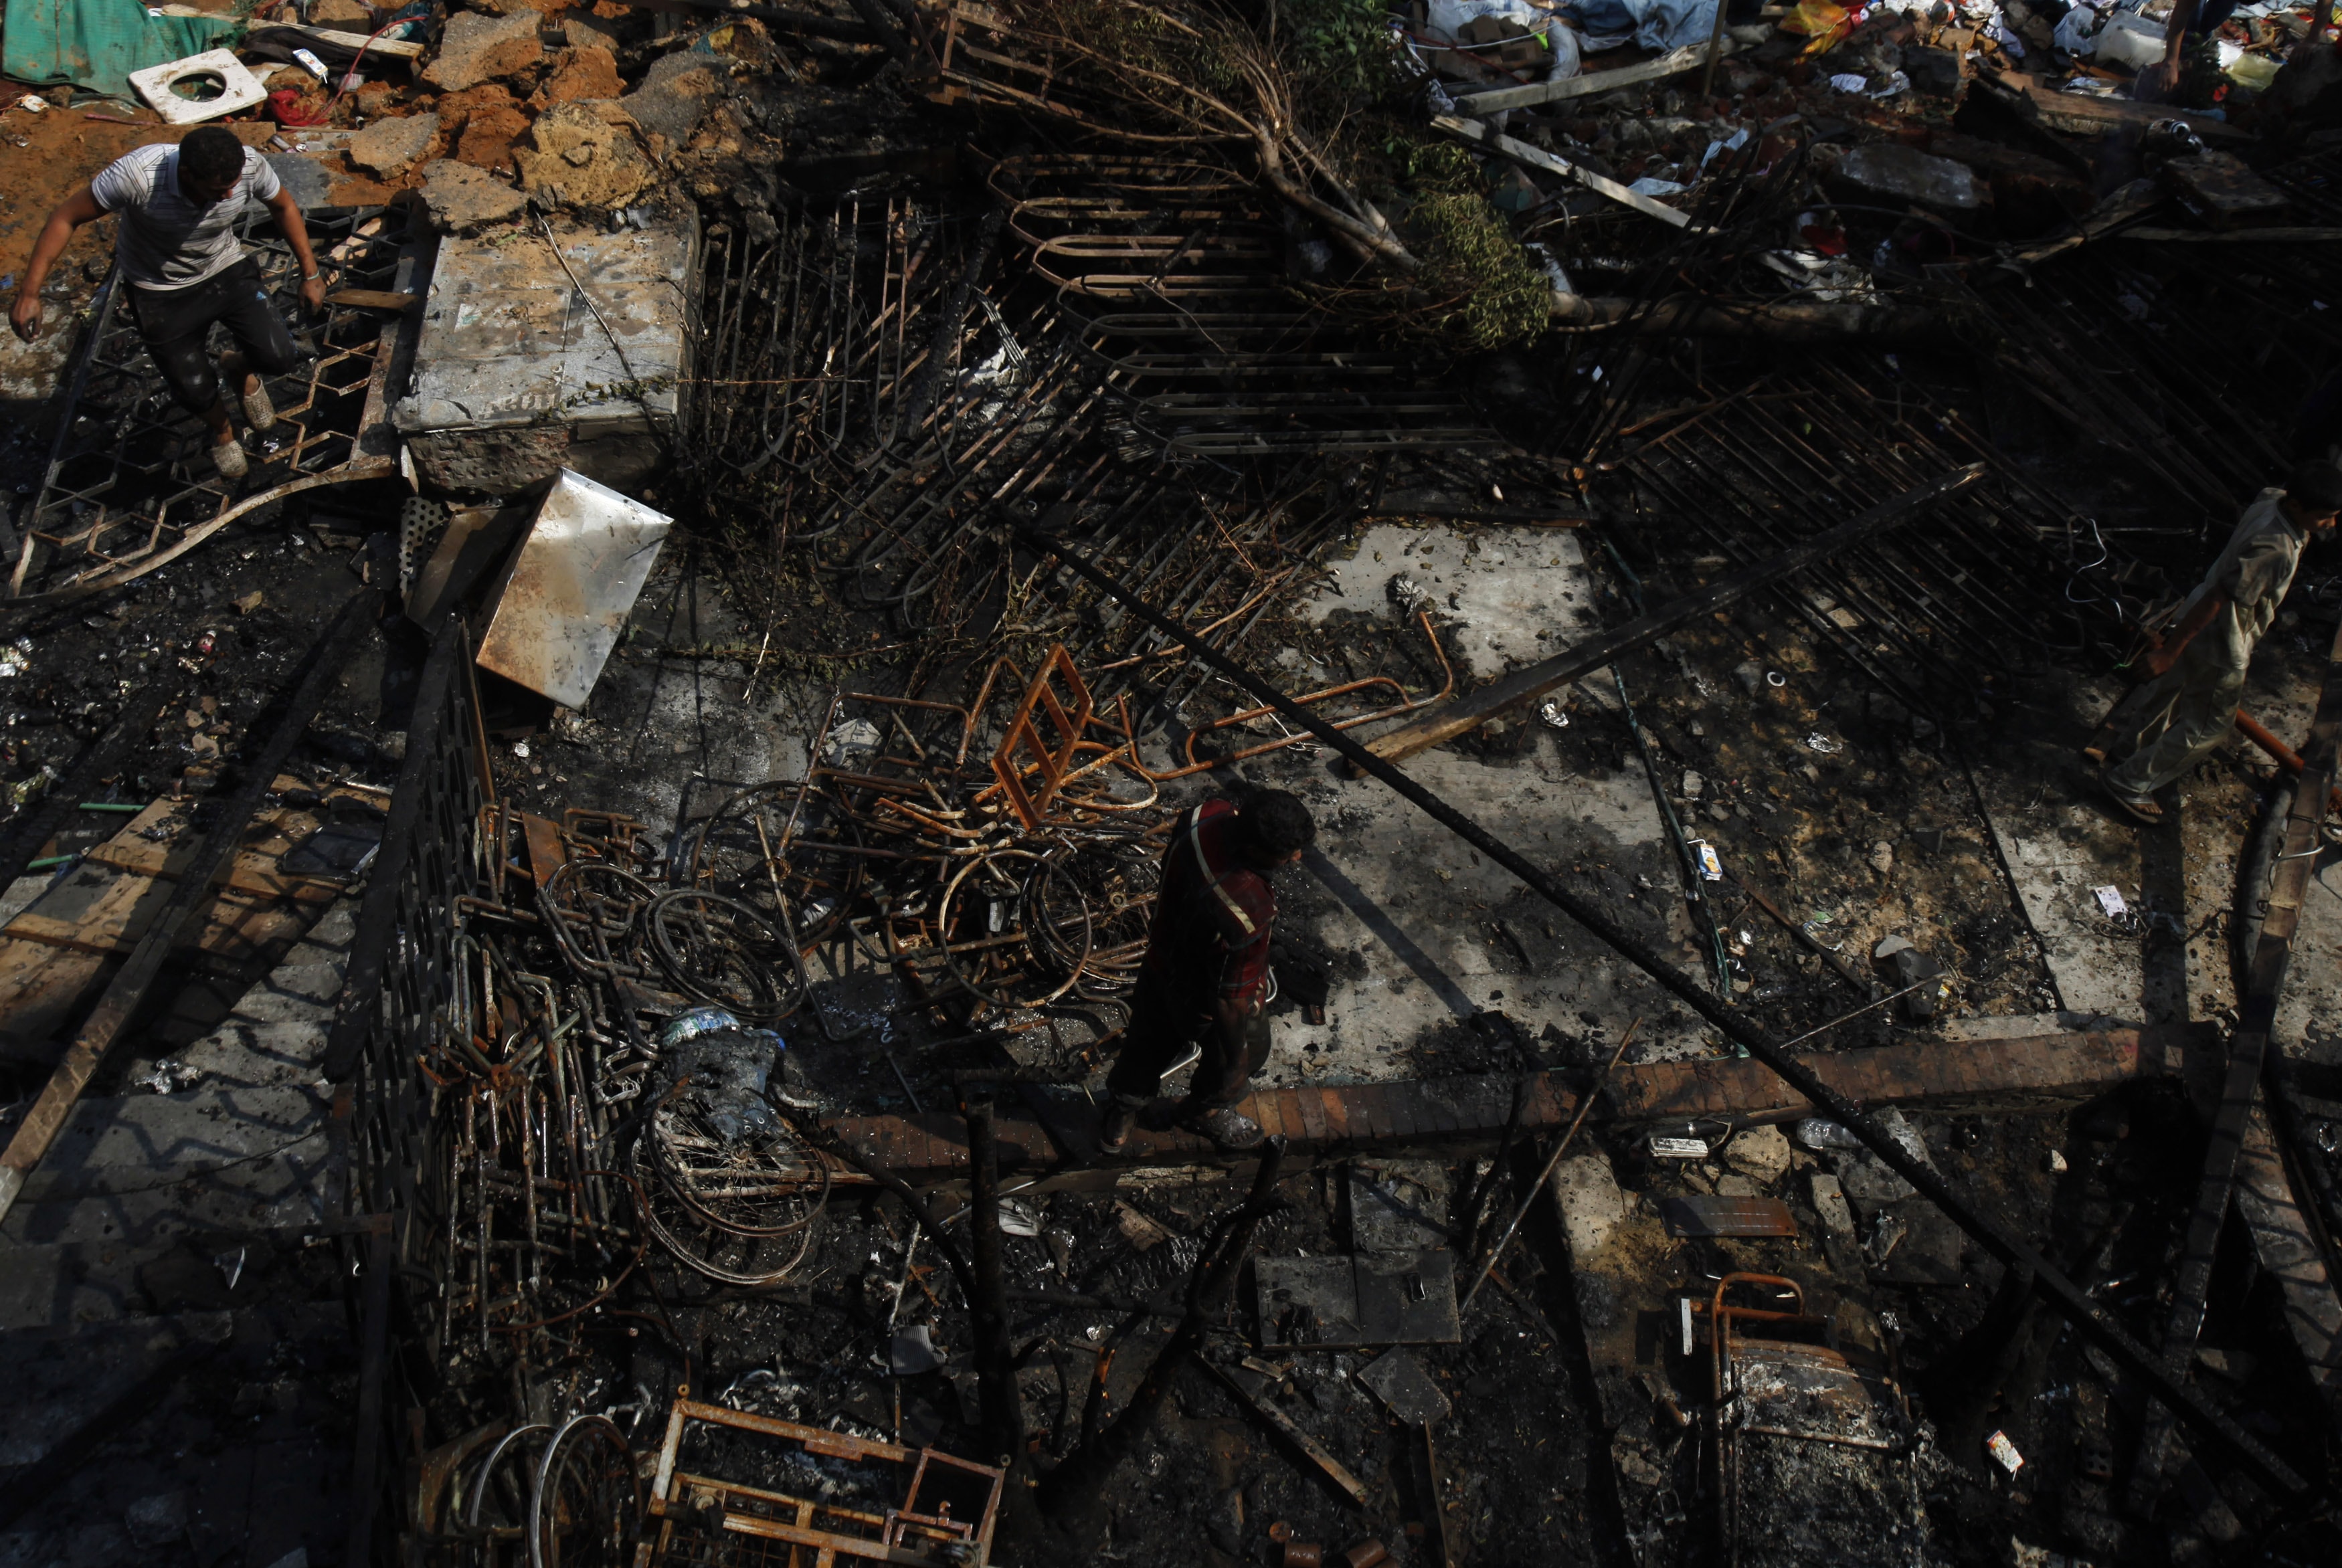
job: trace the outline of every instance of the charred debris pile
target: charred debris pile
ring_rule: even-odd
[[[333,235],[365,291],[330,327],[349,362],[257,498],[215,498],[141,428],[135,356],[102,313],[10,589],[47,618],[5,652],[15,847],[45,870],[105,853],[60,836],[50,787],[226,797],[208,822],[340,802],[380,848],[334,871],[358,906],[327,1038],[337,1254],[357,1338],[348,1563],[1910,1565],[2313,1563],[2335,1554],[2337,1073],[2316,1025],[2254,1079],[2284,988],[2286,779],[2331,780],[2334,724],[2221,763],[2185,844],[2128,887],[2031,814],[2073,794],[2071,751],[2247,499],[2328,438],[2342,195],[2342,61],[2323,14],[2247,5],[2161,65],[2168,6],[1493,0],[1161,6],[1118,0],[474,8],[409,16],[320,0],[256,17],[245,55],[329,45],[268,111],[355,192]],[[1276,954],[1281,1021],[1403,1012],[1408,985],[1463,999],[1376,1060],[1317,1035],[1246,1102],[1273,1137],[1241,1159],[1173,1129],[1102,1155],[1095,1128],[1178,812],[1215,790],[1276,783],[1307,793],[1329,835]],[[205,539],[282,521],[383,595],[398,717],[311,731],[304,776],[264,791],[325,699],[297,659],[289,732],[219,687],[212,650],[296,639]],[[743,730],[780,704],[793,758],[743,778],[646,750],[671,671],[706,671]],[[542,245],[571,332],[555,349],[481,349],[453,301],[505,287]],[[2295,593],[2281,703],[2319,687],[2335,577],[2316,564]],[[1395,890],[1346,950],[1368,854],[1396,864],[1449,829],[1470,866]],[[1523,837],[1541,758],[1584,821],[1649,817],[1649,832]],[[268,614],[182,657],[164,650],[181,592]],[[578,354],[555,395],[512,419],[472,417],[520,365]],[[1393,908],[1493,953],[1465,997]],[[147,686],[58,663],[131,620]],[[2142,1013],[2094,1002],[2094,964],[2177,987]],[[1562,974],[1568,1007],[1518,1000]]]

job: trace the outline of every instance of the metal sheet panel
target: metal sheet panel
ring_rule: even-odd
[[[565,468],[548,492],[521,547],[477,656],[478,665],[570,708],[583,707],[616,644],[671,524],[671,519],[645,504]]]

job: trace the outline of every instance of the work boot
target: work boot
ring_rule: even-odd
[[[265,383],[255,378],[254,389],[241,394],[242,404],[251,427],[256,434],[268,434],[277,424],[277,415]]]
[[[220,476],[230,481],[243,480],[249,472],[247,457],[239,442],[232,437],[228,441],[214,445],[210,450],[211,460]]]
[[[1233,1152],[1247,1151],[1258,1147],[1264,1140],[1262,1129],[1250,1118],[1230,1107],[1217,1107],[1190,1116],[1180,1124],[1185,1128],[1207,1138],[1223,1150]]]
[[[1138,1116],[1137,1109],[1116,1100],[1109,1104],[1100,1124],[1096,1137],[1100,1152],[1108,1154],[1118,1154],[1126,1145]]]

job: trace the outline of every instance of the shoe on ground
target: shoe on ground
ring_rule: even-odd
[[[2151,798],[2135,798],[2125,794],[2102,776],[2100,783],[2107,795],[2117,808],[2143,825],[2157,827],[2165,824],[2169,819],[2169,815],[2161,805]]]
[[[273,430],[277,422],[277,415],[264,381],[258,383],[254,390],[241,394],[242,404],[251,427],[255,433],[265,434]]]
[[[239,442],[233,438],[226,442],[211,446],[210,453],[212,462],[219,476],[232,481],[242,480],[249,472],[248,459]]]
[[[1100,1152],[1110,1154],[1118,1154],[1126,1144],[1131,1132],[1137,1120],[1137,1110],[1116,1101],[1108,1106],[1100,1124],[1096,1137]]]
[[[1264,1133],[1256,1122],[1232,1108],[1219,1107],[1191,1116],[1180,1124],[1186,1129],[1207,1138],[1222,1149],[1233,1152],[1247,1151],[1258,1147],[1264,1141]]]

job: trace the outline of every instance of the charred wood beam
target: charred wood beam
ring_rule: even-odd
[[[2007,1268],[2030,1270],[2044,1302],[2176,1410],[2192,1429],[2213,1439],[2269,1486],[2294,1502],[2307,1499],[2313,1488],[2294,1468],[2167,1369],[2162,1361],[2078,1285],[2009,1228],[1978,1210],[1934,1170],[1916,1158],[1872,1115],[1833,1088],[1751,1018],[1717,998],[1602,909],[1564,886],[1557,878],[1323,717],[1292,701],[1259,674],[1223,654],[1086,559],[1065,541],[1026,528],[1017,534],[1030,548],[1054,555],[1077,575],[1121,602],[1136,616],[1386,786],[1506,870],[1779,1075],[1822,1113],[1838,1123]]]
[[[1759,302],[1728,302],[1695,295],[1670,295],[1636,314],[1642,302],[1627,296],[1585,296],[1556,294],[1548,315],[1556,327],[1592,331],[1622,326],[1633,334],[1666,337],[1735,337],[1788,343],[1846,342],[1952,343],[1955,336],[1951,323],[1940,310],[1898,304],[1853,301],[1826,302],[1790,297]]]
[[[995,1450],[1012,1466],[1024,1450],[1024,1418],[1013,1365],[1003,1253],[997,1154],[991,1104],[975,1101],[965,1111],[971,1166],[970,1233],[975,1293],[969,1298],[977,1349],[977,1371],[982,1414]]]
[[[1439,115],[1430,121],[1434,129],[1485,147],[1520,165],[1565,178],[1676,229],[1686,229],[1690,224],[1689,214],[1636,192],[1626,185],[1505,135],[1485,122],[1456,115]]]
[[[1295,1421],[1246,1386],[1226,1368],[1207,1357],[1201,1363],[1237,1399],[1239,1403],[1292,1444],[1360,1509],[1369,1506],[1371,1493],[1366,1484]]]
[[[232,861],[249,822],[341,672],[351,642],[370,625],[378,594],[364,589],[349,599],[302,665],[306,670],[265,743],[240,761],[243,775],[179,874],[174,891],[106,988],[0,1155],[0,1217],[5,1217],[69,1117],[106,1054],[143,1005],[167,956],[215,897],[215,884]]]
[[[1473,115],[1484,115],[1596,95],[1680,74],[1707,63],[1711,53],[1709,45],[1686,45],[1632,65],[1516,87],[1501,87],[1456,95],[1457,105]],[[1718,53],[1727,56],[1742,47],[1735,41],[1724,41]]]
[[[1426,715],[1376,738],[1366,748],[1376,759],[1394,762],[1466,734],[1503,712],[1538,698],[1657,640],[1676,628],[1861,543],[1879,532],[1968,488],[1982,477],[1986,466],[1979,462],[1907,492],[1770,559],[1673,602],[1590,641],[1513,673]]]
[[[2342,629],[2337,632],[2308,742],[2301,784],[2296,789],[2230,1046],[2227,1067],[2203,1163],[2197,1195],[2183,1243],[2163,1345],[2162,1373],[2171,1382],[2186,1379],[2204,1318],[2218,1240],[2230,1205],[2242,1150],[2251,1123],[2290,963],[2292,944],[2323,840],[2322,828],[2342,746]],[[2150,1504],[2162,1483],[2171,1431],[2171,1411],[2152,1395],[2129,1493],[2135,1509]]]

